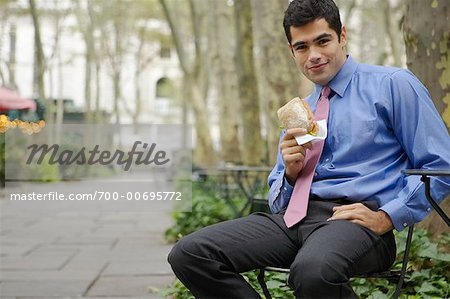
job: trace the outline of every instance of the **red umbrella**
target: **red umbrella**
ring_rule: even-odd
[[[36,110],[36,104],[33,100],[26,98],[21,98],[17,92],[4,87],[0,86],[0,111],[5,112],[11,110],[20,110],[27,109]]]

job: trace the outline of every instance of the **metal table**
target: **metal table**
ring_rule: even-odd
[[[227,205],[233,210],[235,217],[241,217],[250,206],[255,195],[262,196],[267,185],[267,175],[271,172],[272,168],[265,166],[228,165],[221,167],[213,168],[197,171],[197,172],[204,182],[208,183],[208,177],[217,178],[218,185],[213,183],[209,188],[212,194],[219,193],[218,199],[225,199]],[[245,202],[243,206],[238,206],[232,199],[237,196],[245,199]]]

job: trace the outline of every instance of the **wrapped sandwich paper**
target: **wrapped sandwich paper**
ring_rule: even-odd
[[[324,140],[327,136],[327,125],[326,120],[319,120],[321,121],[317,121],[318,130],[316,135],[308,134],[307,134],[300,136],[295,136],[295,138],[298,144],[301,145],[311,141],[313,143],[320,140]]]

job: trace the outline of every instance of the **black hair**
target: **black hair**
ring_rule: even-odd
[[[340,18],[339,10],[333,0],[293,0],[289,5],[285,12],[284,17],[283,25],[289,44],[291,44],[292,38],[290,31],[290,26],[299,27],[304,25],[317,19],[325,19],[329,25],[337,34],[340,43],[340,39],[342,26]]]

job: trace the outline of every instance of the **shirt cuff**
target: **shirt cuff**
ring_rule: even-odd
[[[380,209],[388,214],[392,222],[394,227],[397,231],[401,231],[405,228],[413,224],[414,224],[413,218],[411,216],[409,210],[405,204],[401,200],[397,198],[397,200],[393,200],[384,205]]]
[[[282,191],[283,198],[289,198],[289,200],[291,196],[293,191],[293,185],[292,187],[288,181],[287,180],[285,176],[283,180]]]
[[[293,188],[288,182],[284,176],[284,172],[277,180],[273,182],[271,189],[269,192],[269,206],[272,213],[277,213],[281,210],[288,205],[291,195],[293,191]]]

